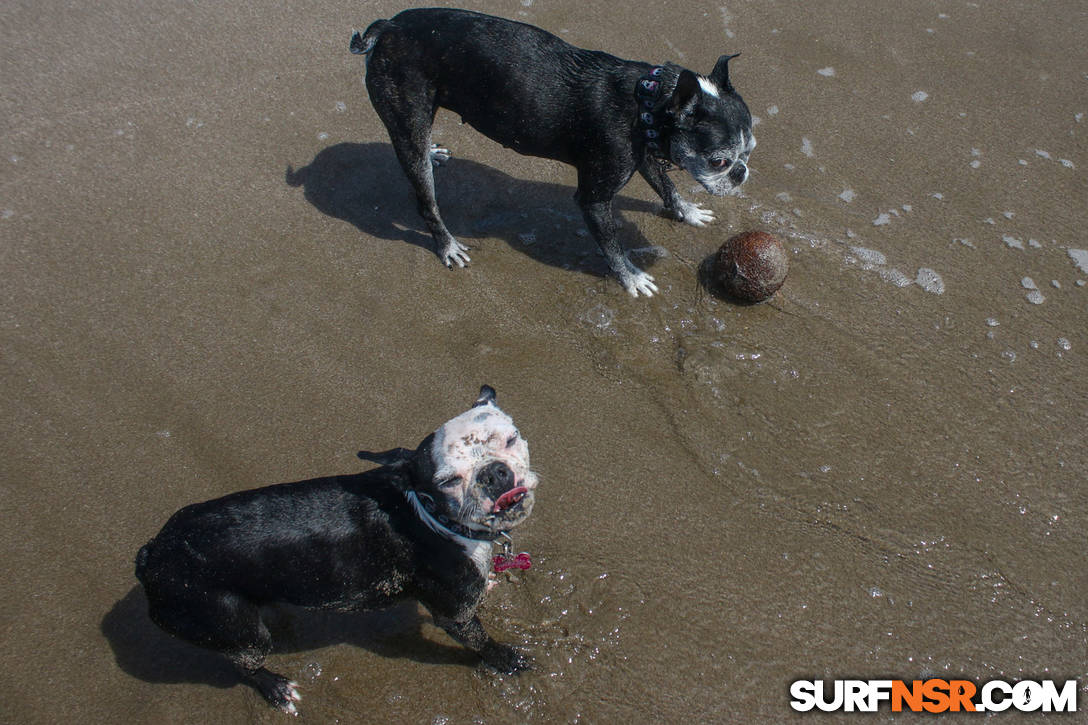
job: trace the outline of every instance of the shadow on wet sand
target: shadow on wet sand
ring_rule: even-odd
[[[538,262],[601,277],[608,273],[606,265],[584,223],[580,209],[573,199],[574,188],[566,185],[518,179],[486,165],[466,159],[454,158],[435,171],[437,194],[443,219],[453,234],[461,239],[497,238]],[[287,167],[284,179],[289,186],[302,188],[306,199],[325,215],[346,221],[373,238],[400,241],[433,251],[433,243],[419,214],[412,189],[388,143],[338,143],[319,152],[309,164],[300,168]],[[621,242],[627,249],[647,248],[651,245],[635,225],[624,223],[620,212],[656,213],[661,205],[618,195],[614,201]],[[640,266],[653,266],[653,255],[640,255]]]
[[[427,640],[419,633],[425,618],[413,601],[382,610],[354,613],[341,613],[279,605],[266,607],[261,613],[273,637],[273,655],[310,651],[341,644],[355,646],[386,658],[403,658],[423,663],[474,666],[479,660],[475,654],[457,645],[447,645]],[[146,597],[141,587],[135,586],[103,617],[100,627],[111,647],[118,666],[129,675],[150,683],[198,683],[226,689],[240,683],[240,679],[230,662],[223,656],[176,638],[162,630],[148,618]]]

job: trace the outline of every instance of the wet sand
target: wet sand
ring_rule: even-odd
[[[0,548],[5,722],[284,722],[216,658],[164,636],[147,619],[131,566],[136,551],[178,507],[247,487],[360,470],[355,451],[413,445],[490,383],[525,435],[543,480],[534,514],[515,539],[537,566],[491,593],[480,615],[495,636],[531,648],[538,669],[514,678],[482,668],[413,605],[361,616],[272,613],[278,647],[269,665],[303,684],[302,719],[317,722],[775,722],[790,718],[788,683],[802,677],[1080,678],[1080,700],[1088,699],[1088,348],[1087,17],[1081,3],[728,3],[691,7],[539,0],[466,6],[539,24],[577,45],[708,72],[720,53],[741,51],[732,78],[759,120],[752,178],[737,198],[695,197],[719,216],[706,230],[661,219],[653,193],[637,178],[618,201],[625,245],[644,249],[662,294],[634,301],[609,279],[572,201],[574,170],[507,151],[440,113],[434,137],[456,155],[436,181],[447,225],[473,248],[471,268],[451,272],[440,266],[362,83],[363,61],[347,52],[350,30],[402,9],[387,2],[274,7],[109,0],[79,9],[49,2],[0,7],[3,131],[0,135],[0,352],[4,397]],[[743,308],[711,297],[695,281],[700,263],[730,234],[753,227],[776,233],[791,251],[791,275],[771,303]]]

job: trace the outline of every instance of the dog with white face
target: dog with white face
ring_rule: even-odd
[[[362,473],[307,480],[244,491],[180,509],[136,556],[136,575],[145,588],[151,620],[180,638],[227,655],[246,682],[282,711],[297,714],[298,684],[262,666],[273,644],[259,608],[272,602],[347,611],[381,608],[402,600],[417,600],[430,611],[437,625],[495,669],[512,674],[531,666],[529,656],[490,637],[475,613],[490,583],[493,545],[529,517],[539,480],[530,467],[528,446],[510,417],[497,407],[494,389],[484,385],[474,405],[427,436],[417,448],[358,454],[383,466]]]
[[[445,515],[473,530],[487,531],[512,528],[531,513],[534,490],[537,484],[537,476],[529,467],[528,445],[509,416],[495,406],[493,392],[486,390],[474,408],[449,421],[437,431],[431,444],[431,459],[435,469],[433,475],[445,506]]]

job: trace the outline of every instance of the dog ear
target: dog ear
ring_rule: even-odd
[[[700,88],[697,76],[692,71],[685,69],[680,72],[673,94],[668,103],[668,112],[678,118],[683,117],[691,113],[699,96]]]
[[[477,407],[489,404],[495,405],[496,397],[496,391],[490,386],[485,384],[481,387],[479,395],[472,407]]]
[[[433,432],[423,440],[412,454],[409,464],[412,480],[412,487],[429,487],[433,481],[435,469],[432,453],[435,436]]]
[[[412,460],[416,453],[410,449],[400,448],[396,448],[390,450],[381,452],[363,451],[357,451],[357,457],[363,460],[377,463],[383,466],[402,466]]]
[[[740,55],[741,54],[722,55],[717,62],[713,70],[708,78],[717,86],[724,91],[728,93],[734,93],[734,89],[729,79],[728,68],[728,64],[730,60]]]

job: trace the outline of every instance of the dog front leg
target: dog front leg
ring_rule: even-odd
[[[470,650],[477,653],[488,665],[506,674],[511,674],[531,668],[532,661],[530,657],[507,645],[499,643],[488,634],[477,616],[473,615],[470,619],[462,622],[446,617],[434,615],[435,623],[461,644]]]
[[[616,225],[611,200],[591,202],[578,199],[587,225],[605,256],[609,267],[629,294],[636,297],[640,294],[651,297],[658,289],[652,276],[638,268],[628,257],[621,247],[616,237]]]
[[[702,227],[714,220],[713,212],[685,199],[677,190],[671,179],[667,175],[664,164],[652,158],[646,158],[639,167],[639,173],[661,198],[664,204],[663,215],[669,218],[684,222],[696,227]]]

